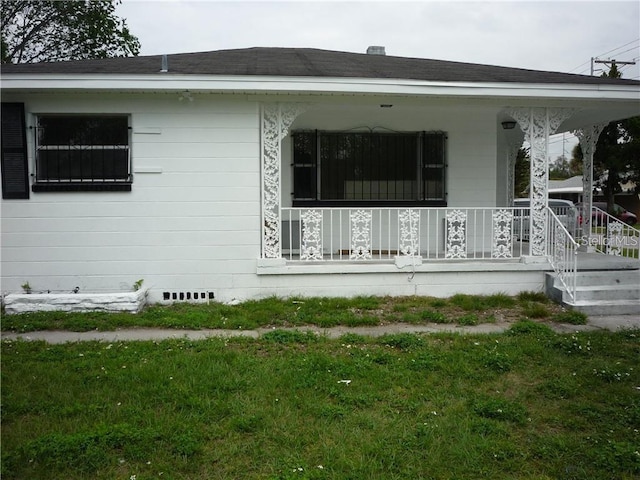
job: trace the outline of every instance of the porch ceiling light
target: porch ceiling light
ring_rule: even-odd
[[[380,108],[391,108],[394,106],[391,104],[380,104]]]
[[[501,124],[504,130],[510,130],[515,128],[516,122],[514,121],[505,121]]]

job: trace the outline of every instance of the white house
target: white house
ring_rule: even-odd
[[[367,54],[288,48],[253,48],[199,53],[2,66],[2,292],[19,292],[26,282],[35,291],[114,292],[128,290],[142,278],[152,301],[245,299],[273,295],[388,295],[516,292],[543,288],[543,272],[550,268],[552,218],[547,209],[548,136],[570,130],[580,137],[587,162],[603,123],[640,114],[640,82],[634,81],[384,55],[384,48],[370,48]],[[516,216],[511,206],[513,162],[523,139],[531,145],[531,215]],[[531,242],[520,243],[513,233],[517,221],[530,221]]]

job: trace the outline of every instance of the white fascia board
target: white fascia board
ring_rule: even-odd
[[[214,92],[276,94],[288,93],[302,94],[356,95],[448,96],[455,97],[490,97],[606,100],[640,101],[640,86],[628,85],[540,84],[506,83],[434,82],[394,79],[307,77],[229,76],[177,75],[72,75],[52,74],[46,75],[12,74],[2,76],[0,89],[10,91],[82,91],[171,92],[185,90],[196,92]]]

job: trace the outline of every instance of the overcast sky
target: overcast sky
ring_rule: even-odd
[[[123,0],[116,13],[126,20],[131,31],[141,42],[141,55],[151,55],[255,47],[307,47],[364,53],[369,45],[385,45],[387,55],[426,58],[585,74],[590,74],[592,57],[604,60],[635,61],[636,65],[620,66],[624,78],[640,79],[640,4],[637,0],[627,1],[469,1],[318,1],[278,2],[274,1],[152,0]],[[595,64],[596,74],[606,65]],[[568,142],[566,155],[574,144]]]

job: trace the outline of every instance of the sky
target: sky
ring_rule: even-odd
[[[122,0],[116,11],[141,42],[140,56],[255,47],[304,47],[362,53],[371,45],[385,46],[387,55],[447,60],[591,75],[592,66],[596,75],[609,68],[607,64],[592,62],[592,58],[603,61],[636,62],[634,66],[618,64],[624,78],[640,79],[640,2],[607,0],[593,1],[567,0],[521,1],[432,1],[298,1],[130,0]],[[570,158],[575,138],[566,135],[552,138],[551,159],[563,154]]]

